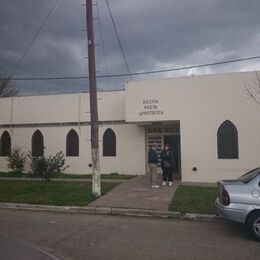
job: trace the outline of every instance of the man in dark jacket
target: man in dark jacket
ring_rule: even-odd
[[[149,150],[148,155],[149,170],[150,180],[150,184],[151,184],[153,188],[159,188],[159,186],[157,184],[157,167],[158,159],[157,150],[156,152],[157,145],[154,143]]]

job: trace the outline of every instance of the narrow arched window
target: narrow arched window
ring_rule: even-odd
[[[224,122],[223,122],[219,128],[218,131],[217,136],[218,154],[218,158],[221,159],[237,159],[238,157],[238,134],[237,129],[233,123],[228,120]]]
[[[42,133],[40,132],[42,131],[36,130],[33,135],[32,138],[32,156],[43,156],[44,154],[44,138]]]
[[[0,144],[0,156],[9,156],[11,152],[11,138],[10,134],[6,131],[4,131],[1,137]]]
[[[103,156],[116,156],[116,136],[113,130],[109,128],[104,132],[103,139]]]
[[[76,131],[72,129],[68,132],[66,139],[66,156],[79,156],[79,137]]]

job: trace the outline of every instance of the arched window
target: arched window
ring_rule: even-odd
[[[10,134],[6,131],[4,131],[1,137],[0,144],[0,156],[9,156],[11,152],[11,138]]]
[[[76,131],[72,129],[68,132],[66,139],[66,156],[79,156],[79,137]]]
[[[218,158],[221,159],[237,159],[238,157],[238,133],[236,128],[234,124],[228,120],[224,122],[223,122],[219,128],[218,131],[217,136],[218,154]]]
[[[104,132],[103,139],[103,156],[116,156],[116,136],[113,130],[109,128]]]
[[[44,138],[41,132],[42,131],[36,130],[33,135],[32,138],[32,156],[43,156],[44,154]]]

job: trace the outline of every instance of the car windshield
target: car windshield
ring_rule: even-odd
[[[241,181],[245,183],[248,183],[257,176],[260,172],[260,168],[255,168],[257,169],[254,169],[250,171],[238,178]]]

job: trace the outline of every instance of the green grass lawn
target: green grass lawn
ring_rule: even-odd
[[[38,177],[32,174],[28,173],[20,174],[22,173],[8,172],[0,172],[0,177],[9,177],[20,178],[18,177],[24,178],[28,177],[29,178],[38,178]],[[68,178],[77,179],[85,178],[89,179],[93,177],[92,176],[91,174],[82,174],[84,175],[76,174],[69,174],[62,173],[55,175],[54,178],[61,178],[70,179]],[[114,173],[110,173],[112,174],[101,174],[101,178],[104,179],[131,179],[137,176],[133,175],[125,175]]]
[[[24,174],[13,172],[0,172],[0,177],[25,177],[25,175],[32,177],[33,177],[32,175],[28,174]]]
[[[193,213],[212,214],[216,214],[216,210],[214,204],[215,199],[218,195],[218,189],[215,187],[206,187],[194,186],[190,186],[186,185],[188,186],[179,186],[171,203],[169,207],[170,212],[171,211],[176,211],[184,213]]]
[[[52,182],[46,186],[42,182],[28,181],[4,180],[0,180],[0,202],[17,203],[38,204],[47,205],[70,206],[85,206],[96,199],[92,196],[91,191],[92,188],[91,183],[84,183]],[[112,190],[117,184],[115,183],[102,183],[102,195],[103,195]]]

